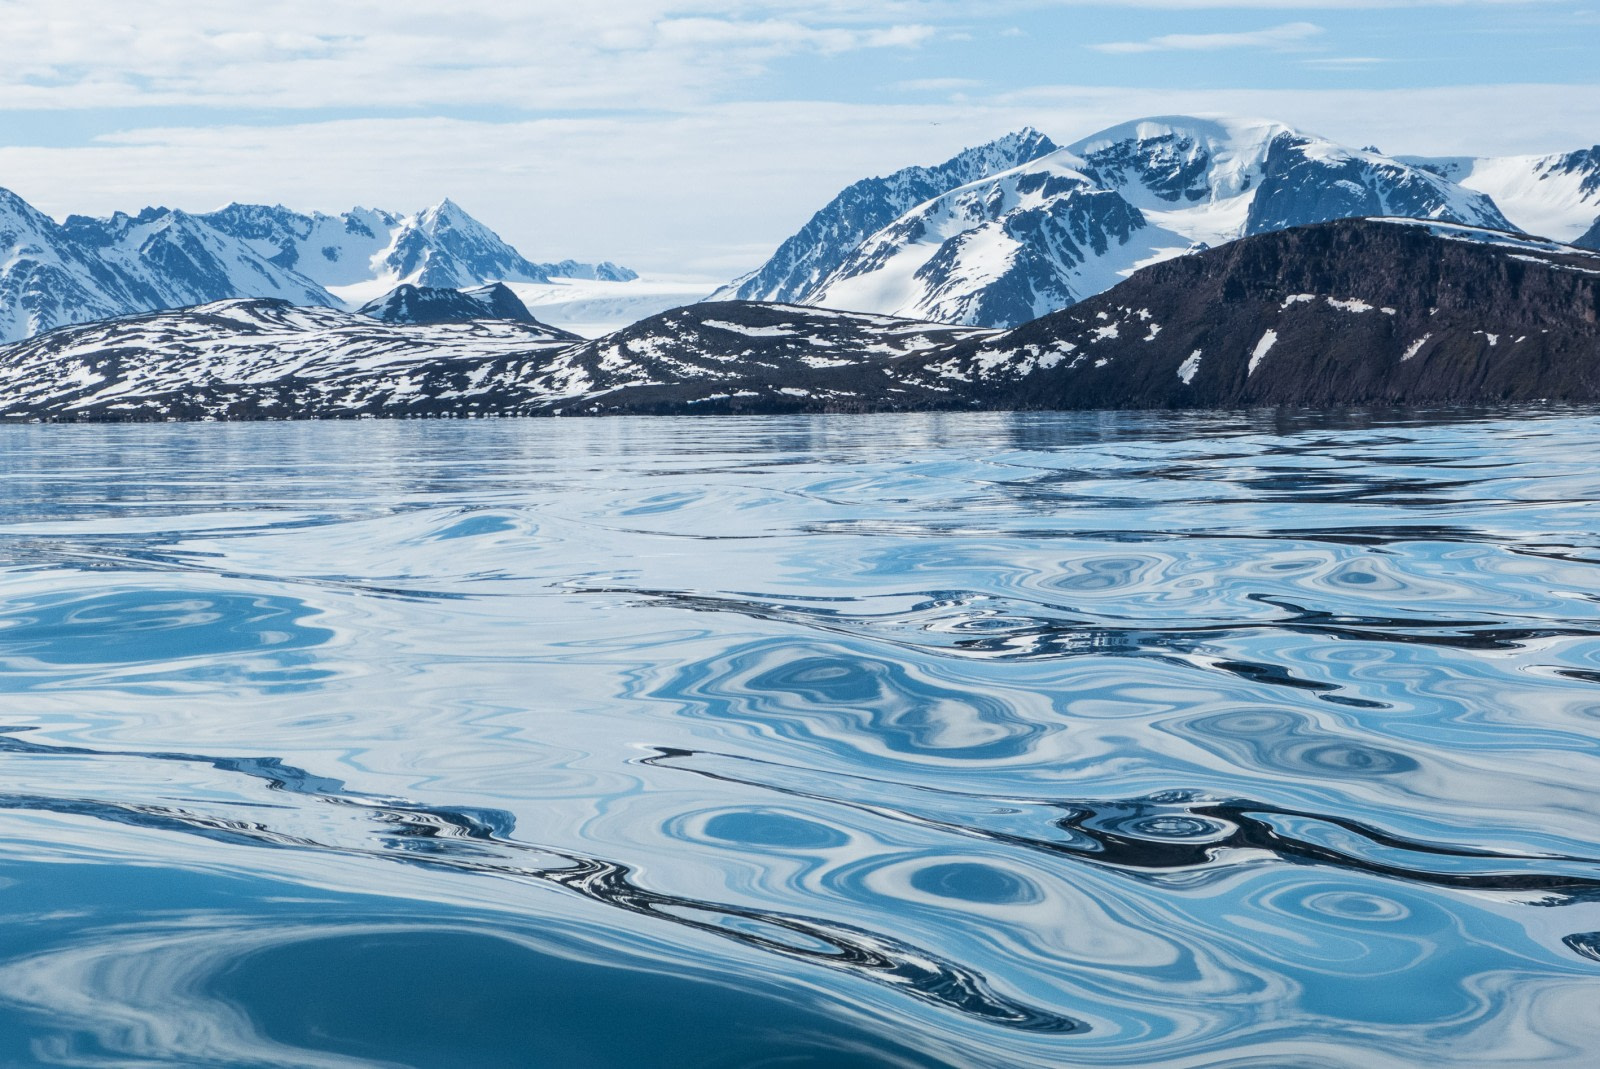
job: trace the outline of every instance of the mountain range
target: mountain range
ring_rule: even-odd
[[[1549,241],[1460,224],[1397,218],[1344,220],[1268,232],[1150,266],[1104,293],[1006,332],[767,302],[708,302],[664,313],[590,342],[524,319],[511,304],[480,293],[480,317],[464,322],[418,322],[435,293],[413,292],[372,311],[395,311],[397,321],[267,299],[237,300],[59,329],[0,349],[0,420],[111,420],[816,412],[1064,408],[1232,408],[1256,405],[1449,404],[1539,400],[1600,401],[1600,254]]]
[[[1116,126],[1062,148],[1030,129],[964,152],[936,168],[917,167],[853,184],[822,209],[761,268],[714,295],[713,299],[768,300],[992,327],[1016,326],[1105,291],[1143,266],[1253,235],[1342,218],[1401,216],[1540,235],[1600,245],[1600,148],[1556,156],[1490,159],[1389,157],[1372,148],[1352,149],[1279,123],[1179,116],[1141,120]]]
[[[358,208],[340,215],[298,213],[282,207],[236,204],[202,215],[162,207],[98,219],[74,214],[59,224],[7,190],[0,190],[0,340],[15,340],[68,324],[242,297],[275,298],[299,305],[344,307],[403,284],[463,289],[500,281],[548,282],[554,278],[632,279],[635,273],[612,264],[533,263],[450,200],[413,215]]]

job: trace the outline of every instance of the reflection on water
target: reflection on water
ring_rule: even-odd
[[[1099,415],[3,428],[0,456],[0,909],[0,1065],[231,1066],[1243,1066],[1588,1065],[1600,1036],[1600,852],[1594,784],[1600,777],[1600,545],[1594,415],[1533,411],[1386,417]]]

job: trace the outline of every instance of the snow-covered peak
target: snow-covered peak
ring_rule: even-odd
[[[1573,242],[1600,218],[1600,144],[1591,148],[1567,153],[1486,158],[1462,157],[1406,157],[1405,161],[1456,182],[1465,188],[1487,194],[1518,228],[1562,242]]]
[[[1386,215],[1433,219],[1500,229],[1513,229],[1488,196],[1370,149],[1354,149],[1272,120],[1205,116],[1156,116],[1118,124],[1058,150],[1037,131],[1024,130],[962,154],[936,169],[911,168],[849,187],[754,276],[719,294],[822,304],[834,308],[918,316],[983,325],[1014,323],[1101,291],[1143,265],[1251,235],[1334,219]],[[914,191],[928,194],[885,221],[886,210]],[[998,167],[1019,145],[1026,158]],[[878,229],[861,234],[863,222]]]

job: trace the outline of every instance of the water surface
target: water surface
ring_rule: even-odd
[[[1600,416],[1533,410],[1382,418],[1154,415],[840,417],[0,428],[0,1066],[1340,1066],[1587,1066],[1600,1039]]]

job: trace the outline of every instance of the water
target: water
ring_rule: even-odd
[[[0,1066],[359,1066],[1591,1066],[1600,1036],[1600,417],[1562,411],[1328,421],[1240,416],[992,416],[0,428]]]

